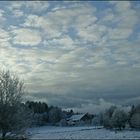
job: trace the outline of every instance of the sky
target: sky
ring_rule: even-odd
[[[50,105],[58,106],[67,109],[74,109],[75,111],[88,112],[95,112],[103,110],[112,105],[126,105],[135,104],[140,101],[140,13],[140,1],[66,1],[0,1],[0,69],[7,69],[17,74],[25,83],[27,93],[26,94],[25,100],[45,101]]]

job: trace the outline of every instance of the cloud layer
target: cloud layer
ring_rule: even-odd
[[[60,106],[67,109],[72,108],[76,110],[95,112],[106,108],[113,104],[128,104],[138,103],[140,98],[140,86],[139,88],[140,78],[139,74],[140,70],[140,25],[139,10],[140,4],[136,2],[121,1],[101,2],[57,2],[33,1],[29,2],[25,1],[19,2],[10,2],[0,2],[0,67],[3,69],[9,69],[17,74],[24,79],[28,93],[25,99],[41,100],[46,101],[50,104]]]

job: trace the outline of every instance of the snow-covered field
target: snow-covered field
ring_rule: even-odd
[[[47,126],[43,126],[45,127],[41,127],[31,128],[28,130],[29,136],[30,134],[29,139],[140,139],[140,131],[132,131],[126,130],[114,132],[114,131],[107,130],[103,128],[98,129],[94,127],[61,127]]]

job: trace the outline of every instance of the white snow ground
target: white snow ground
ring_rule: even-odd
[[[48,126],[44,126],[42,127],[31,128],[28,130],[29,136],[30,134],[29,139],[140,139],[140,131],[132,131],[128,130],[118,131],[115,133],[115,131],[105,130],[107,129],[102,128],[98,129],[94,127],[60,127]]]

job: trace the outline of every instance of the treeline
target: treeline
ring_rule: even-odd
[[[140,127],[140,105],[135,106],[133,105],[129,111],[124,107],[125,108],[114,106],[112,106],[104,112],[101,112],[101,113],[97,115],[93,118],[92,125],[101,125],[108,129],[116,129],[121,130],[127,127],[132,128],[139,129]],[[31,111],[33,115],[32,116],[32,125],[57,125],[61,123],[62,123],[63,126],[65,126],[67,122],[66,123],[66,119],[70,117],[75,114],[73,111],[74,110],[67,111],[63,111],[61,108],[53,106],[48,106],[48,104],[44,102],[27,101],[25,104]]]
[[[126,107],[122,107],[112,106],[110,108],[99,114],[94,114],[94,117],[92,121],[92,125],[101,125],[108,129],[116,129],[121,130],[127,127],[127,128],[131,128],[140,129],[140,105],[136,105],[136,106],[133,105],[129,111]],[[32,125],[57,125],[61,123],[63,127],[64,126],[65,126],[67,122],[66,123],[67,118],[68,118],[75,114],[77,114],[72,111],[74,110],[67,111],[63,111],[61,108],[53,106],[48,106],[48,104],[44,102],[40,102],[28,101],[25,104],[31,111],[33,115],[32,116]]]
[[[103,113],[101,113],[94,118],[93,121],[93,125],[103,125],[105,128],[110,129],[116,129],[121,130],[125,128],[131,128],[140,129],[140,105],[136,105],[136,106],[133,105],[129,111],[125,110],[127,109],[125,108],[120,107],[112,106]]]
[[[32,125],[56,125],[61,121],[62,121],[64,125],[65,124],[64,120],[65,120],[70,117],[74,114],[73,110],[67,111],[63,111],[61,108],[53,106],[48,106],[48,104],[44,102],[36,102],[32,101],[28,101],[25,103],[26,107],[27,107],[31,110],[32,114]]]

